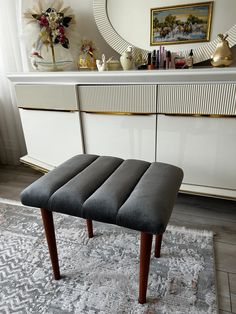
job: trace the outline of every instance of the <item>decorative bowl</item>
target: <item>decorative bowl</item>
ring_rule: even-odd
[[[121,70],[121,65],[119,60],[116,60],[112,58],[110,58],[107,62],[107,67],[108,71],[114,71]]]

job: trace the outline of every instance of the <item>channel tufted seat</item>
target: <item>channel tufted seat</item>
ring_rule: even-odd
[[[60,274],[57,253],[52,212],[57,212],[79,217],[86,219],[89,237],[93,237],[92,220],[113,224],[136,230],[141,232],[140,267],[139,302],[145,304],[152,240],[152,236],[156,235],[155,257],[159,257],[162,237],[168,223],[183,176],[183,171],[179,168],[168,164],[156,162],[151,163],[139,160],[125,160],[116,157],[81,154],[73,157],[36,181],[24,190],[21,194],[21,200],[24,205],[41,208],[41,211],[55,279],[60,279]]]

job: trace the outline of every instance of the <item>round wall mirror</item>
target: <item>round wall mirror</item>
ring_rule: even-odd
[[[93,0],[94,19],[101,34],[109,45],[121,55],[128,47],[132,45],[135,57],[139,56],[141,51],[146,58],[147,53],[154,49],[158,49],[158,45],[150,45],[151,17],[151,8],[160,8],[169,6],[184,5],[188,4],[205,3],[201,0],[165,0],[164,5],[162,0],[118,0]],[[193,49],[194,57],[194,63],[198,63],[209,59],[213,53],[218,42],[217,34],[222,33],[229,35],[228,40],[231,48],[236,44],[236,20],[235,16],[236,8],[236,0],[213,0],[212,20],[210,28],[210,41],[184,44],[169,44],[164,47],[173,52],[180,52],[187,57],[191,48]]]

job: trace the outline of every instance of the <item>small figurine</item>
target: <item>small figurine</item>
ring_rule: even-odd
[[[104,54],[102,54],[102,60],[96,60],[96,64],[98,69],[98,71],[107,71],[107,64],[106,59]]]
[[[41,55],[42,44],[39,39],[33,44],[33,45],[30,56],[31,64],[33,68],[33,69],[38,70],[38,60],[43,59],[43,57]]]

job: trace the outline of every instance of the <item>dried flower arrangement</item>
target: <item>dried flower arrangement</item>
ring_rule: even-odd
[[[63,47],[67,49],[69,48],[69,40],[67,36],[67,29],[70,25],[75,23],[74,16],[73,14],[69,14],[70,7],[64,7],[62,0],[53,1],[49,4],[43,0],[38,0],[32,9],[28,9],[24,14],[24,16],[28,23],[37,23],[39,27],[39,32],[38,37],[36,41],[33,46],[33,49],[31,55],[34,58],[43,58],[41,55],[41,51],[43,44],[51,48],[53,63],[56,64],[54,46],[55,45],[59,44]]]

